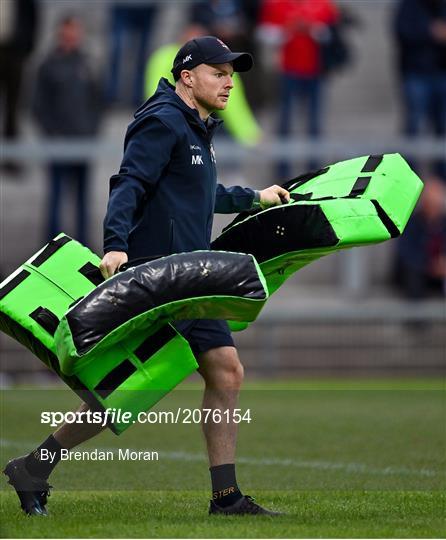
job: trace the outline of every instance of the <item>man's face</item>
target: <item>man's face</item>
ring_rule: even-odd
[[[73,19],[62,24],[59,29],[59,46],[63,49],[69,51],[75,50],[79,48],[82,42],[83,36],[83,30],[82,25],[79,20]]]
[[[210,65],[206,64],[201,64],[190,70],[191,81],[193,82],[192,90],[195,100],[204,108],[209,111],[222,110],[226,108],[229,98],[230,92],[233,87],[232,75],[234,71],[231,63]]]

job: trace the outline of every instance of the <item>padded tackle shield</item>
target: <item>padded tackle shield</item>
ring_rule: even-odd
[[[267,299],[266,284],[252,255],[203,252],[177,255],[132,268],[104,282],[98,267],[100,259],[79,243],[62,234],[31,258],[0,285],[0,328],[32,351],[88,404],[95,410],[114,408],[131,412],[132,418],[151,407],[198,367],[188,343],[167,321],[177,318],[211,317],[232,318],[234,310],[239,310],[238,318],[253,320]],[[72,336],[68,321],[73,322],[80,313],[74,333],[76,343],[83,342],[83,353],[79,365],[75,365],[73,357],[57,357],[54,336],[61,336],[62,349]],[[132,424],[119,419],[109,426],[117,435]]]
[[[253,255],[222,252],[198,251],[167,256],[129,269],[112,277],[74,305],[64,316],[56,331],[55,338],[58,356],[62,371],[69,375],[80,372],[86,364],[103,362],[103,353],[113,348],[117,343],[125,346],[130,336],[143,334],[146,339],[170,321],[186,319],[228,319],[254,321],[268,297],[264,278]]]
[[[199,318],[254,320],[268,297],[265,281],[252,255],[203,251],[173,255],[134,267],[112,277],[74,305],[63,318],[56,331],[55,338],[60,365],[64,373],[76,375],[94,394],[98,401],[131,413],[134,420],[138,413],[151,407],[198,367],[187,341],[166,321]],[[129,424],[117,424],[114,431],[122,432]]]
[[[365,156],[337,163],[315,172],[303,175],[282,185],[291,193],[291,204],[274,207],[267,210],[241,213],[212,244],[212,249],[253,253],[256,258],[265,277],[270,295],[276,291],[288,278],[302,267],[323,256],[341,249],[381,242],[399,236],[403,231],[423,188],[423,183],[399,154]],[[232,330],[246,329],[247,324],[229,322]]]

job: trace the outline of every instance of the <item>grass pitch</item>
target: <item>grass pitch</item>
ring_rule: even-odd
[[[238,478],[241,489],[268,507],[284,511],[287,515],[276,518],[207,516],[209,477],[200,426],[193,424],[172,424],[135,425],[119,437],[107,431],[80,449],[116,449],[149,450],[159,452],[159,461],[69,461],[59,464],[51,478],[54,490],[48,504],[48,518],[27,518],[21,513],[15,493],[4,481],[0,492],[2,537],[122,537],[273,537],[442,537],[446,535],[445,510],[446,402],[442,381],[331,381],[258,383],[247,385],[239,407],[251,410],[251,422],[240,424],[238,455]],[[67,390],[21,389],[6,390],[2,396],[2,466],[9,458],[27,453],[53,430],[40,422],[41,411],[69,411],[77,405],[77,397]],[[185,384],[158,404],[155,410],[164,411],[199,407],[201,394],[197,385]]]

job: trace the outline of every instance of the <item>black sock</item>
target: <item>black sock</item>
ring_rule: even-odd
[[[36,476],[42,478],[47,479],[61,458],[61,453],[62,447],[54,437],[51,434],[39,447],[26,456],[25,461],[25,467],[32,476]]]
[[[216,466],[210,468],[211,479],[212,483],[212,497],[215,504],[222,507],[230,506],[243,496],[238,487],[235,474],[235,464],[225,464]]]

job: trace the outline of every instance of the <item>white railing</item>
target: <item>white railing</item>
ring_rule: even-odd
[[[444,158],[446,154],[446,140],[432,137],[410,138],[381,137],[372,139],[359,137],[354,139],[345,137],[310,139],[303,140],[298,138],[282,139],[275,138],[261,143],[252,148],[248,148],[221,138],[216,141],[219,163],[230,163],[237,159],[247,162],[266,162],[278,159],[317,158],[324,163],[331,159],[348,159],[355,156],[396,152],[416,158]],[[21,140],[17,142],[1,141],[0,148],[0,157],[4,159],[19,160],[25,162],[45,162],[52,159],[74,159],[103,160],[122,155],[123,147],[122,140],[99,138]]]

